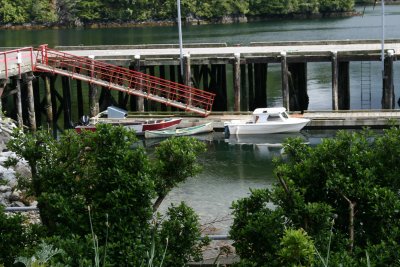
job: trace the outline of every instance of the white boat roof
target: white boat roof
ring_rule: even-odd
[[[272,114],[278,114],[284,112],[286,112],[286,109],[283,107],[278,107],[274,108],[258,108],[254,110],[253,114],[267,114],[265,113]]]

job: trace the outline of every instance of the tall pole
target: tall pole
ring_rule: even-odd
[[[180,64],[181,74],[183,77],[183,50],[182,33],[181,16],[180,0],[177,0],[178,19],[179,36],[179,40],[180,56]]]
[[[384,0],[381,0],[381,6],[382,12],[381,17],[382,31],[381,48],[381,53],[382,71],[382,79],[384,79],[384,51],[385,33],[385,9]]]

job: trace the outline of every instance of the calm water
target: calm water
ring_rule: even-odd
[[[255,136],[231,137],[226,139],[222,133],[215,132],[211,135],[201,136],[202,140],[207,143],[208,149],[207,153],[200,158],[200,161],[203,166],[203,172],[195,177],[188,178],[188,181],[172,191],[160,206],[160,210],[163,211],[172,203],[179,203],[184,200],[188,205],[194,208],[199,215],[203,224],[218,221],[212,224],[215,228],[213,234],[226,234],[232,221],[230,215],[230,207],[232,202],[245,196],[249,195],[249,188],[258,188],[269,187],[276,182],[273,173],[273,168],[272,159],[283,155],[282,144],[286,138],[291,138],[298,137],[311,144],[315,144],[320,142],[321,138],[326,138],[334,135],[335,131],[307,131],[302,133],[292,134],[276,134]]]
[[[227,219],[232,201],[248,195],[249,189],[269,186],[274,182],[272,160],[272,156],[280,156],[281,150],[278,144],[282,142],[280,137],[248,140],[224,139],[222,134],[216,133],[207,141],[208,153],[200,159],[205,169],[200,175],[189,179],[186,183],[173,190],[161,207],[163,210],[171,202],[185,201],[199,213],[203,222],[209,222],[216,219]],[[340,19],[290,20],[278,20],[263,22],[240,24],[189,26],[183,27],[184,43],[204,42],[209,43],[225,42],[229,44],[246,44],[253,42],[312,40],[375,39],[381,39],[380,5],[374,9],[368,7],[364,16]],[[62,45],[90,45],[178,43],[177,27],[170,27],[144,27],[113,29],[72,29],[50,30],[0,30],[0,47],[35,46],[46,43],[51,46]],[[331,109],[331,63],[308,63],[308,87],[310,99],[309,109],[316,110]],[[268,93],[267,106],[282,106],[280,91],[280,65],[271,64],[269,68]],[[386,6],[386,39],[400,39],[400,6]],[[360,63],[351,63],[351,109],[360,109]],[[381,90],[381,78],[380,63],[372,63],[371,87],[373,96],[371,108],[380,108]],[[320,138],[332,136],[332,132],[310,132],[303,135],[310,143],[319,142]],[[395,61],[395,93],[399,98],[400,70],[399,63]],[[216,224],[219,233],[226,233],[230,223],[229,219]]]

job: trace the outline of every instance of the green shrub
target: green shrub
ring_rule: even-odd
[[[197,155],[205,149],[205,145],[192,138],[175,138],[165,141],[157,148],[153,158],[149,158],[142,146],[134,146],[137,139],[133,132],[121,127],[103,124],[98,126],[96,132],[85,131],[81,135],[69,130],[57,140],[52,139],[47,133],[41,131],[27,135],[16,131],[14,138],[9,143],[9,147],[28,161],[32,169],[32,188],[37,199],[43,224],[47,230],[50,243],[65,251],[67,256],[59,257],[61,263],[73,266],[94,265],[93,242],[88,242],[95,233],[99,247],[100,261],[115,266],[140,266],[146,254],[151,248],[154,239],[153,228],[150,222],[153,217],[153,212],[172,188],[190,176],[197,174],[200,170],[196,160]],[[187,238],[187,242],[194,242],[198,235],[195,225],[196,217],[181,205],[181,211],[185,211],[182,218],[189,224],[182,238]],[[184,260],[188,260],[188,249],[180,252]],[[178,246],[174,253],[178,253],[179,245],[170,242],[171,247]],[[90,218],[86,207],[90,207]]]
[[[285,145],[285,151],[288,156],[274,161],[276,165],[274,172],[279,183],[273,186],[272,190],[254,190],[250,197],[234,202],[234,221],[231,233],[237,252],[244,261],[259,264],[267,261],[270,266],[291,265],[312,265],[315,260],[312,256],[311,242],[307,241],[306,236],[311,237],[319,255],[318,260],[325,266],[397,266],[400,261],[399,251],[400,245],[396,240],[400,240],[400,183],[398,177],[400,170],[400,129],[393,127],[378,135],[366,130],[359,132],[339,131],[335,138],[323,140],[321,144],[311,147],[299,140],[289,140]],[[304,229],[304,236],[291,232],[292,239],[285,239],[284,227],[288,229]],[[285,255],[285,261],[278,263],[274,259]],[[303,245],[304,258],[297,252]],[[279,238],[283,247],[279,247],[277,242]]]
[[[26,218],[19,214],[8,214],[8,215],[4,212],[4,208],[0,204],[0,264],[4,264],[6,266],[11,266],[17,256],[21,255],[24,251],[24,250],[32,248],[37,240],[33,230],[25,224]]]

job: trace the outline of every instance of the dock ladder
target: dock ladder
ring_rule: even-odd
[[[360,83],[361,103],[361,109],[371,109],[371,98],[372,100],[371,91],[371,62],[369,61],[361,61],[360,79]]]
[[[215,96],[213,93],[187,86],[174,82],[121,67],[95,60],[90,58],[77,56],[48,48],[46,45],[41,45],[37,52],[35,67],[36,71],[41,71],[59,74],[70,78],[84,81],[110,89],[141,97],[191,112],[206,116],[210,114]]]

